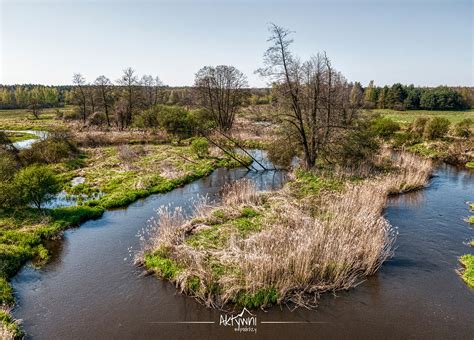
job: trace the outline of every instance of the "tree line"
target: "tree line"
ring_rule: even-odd
[[[356,105],[371,109],[375,108],[384,109],[407,110],[416,110],[420,109],[433,110],[461,110],[474,107],[474,89],[465,87],[457,88],[452,88],[445,86],[441,86],[433,88],[423,87],[416,87],[413,85],[403,85],[397,82],[391,86],[377,87],[372,80],[365,89],[358,82],[354,83],[351,93],[351,102]]]
[[[0,109],[22,109],[36,107],[46,108],[49,107],[56,107],[64,105],[65,97],[68,88],[66,87],[35,85],[14,85],[12,86],[0,86]]]
[[[115,82],[102,75],[98,77],[91,83],[86,82],[82,75],[78,74],[73,80],[74,85],[56,86],[30,85],[0,85],[0,109],[27,109],[59,107],[66,105],[76,105],[81,102],[87,105],[86,111],[93,112],[107,101],[107,114],[114,109],[113,105],[123,92],[125,86],[129,96],[131,86],[137,89],[139,107],[147,107],[158,104],[188,106],[200,106],[200,100],[197,94],[202,88],[203,80],[197,82],[192,87],[170,87],[162,83],[159,78],[145,75],[138,79],[134,70],[129,67],[127,79],[121,79]],[[404,85],[397,83],[390,86],[376,86],[372,80],[365,89],[359,82],[351,83],[351,103],[356,106],[372,109],[376,108],[383,109],[410,110],[424,109],[429,110],[459,110],[474,108],[474,89],[466,87],[453,87],[441,86],[433,88]],[[262,105],[271,104],[274,99],[271,88],[245,88],[247,95],[240,98],[242,106]],[[205,67],[200,71],[203,78],[203,72],[210,72],[210,67]],[[212,104],[218,104],[215,99]]]
[[[66,97],[67,102],[77,106],[76,115],[85,124],[89,122],[100,125],[115,126],[121,129],[127,128],[140,123],[150,128],[157,127],[158,116],[169,115],[170,108],[163,107],[168,104],[204,108],[212,121],[223,130],[229,129],[232,125],[238,108],[246,96],[245,90],[248,86],[245,76],[233,66],[220,65],[215,67],[209,66],[204,67],[196,73],[195,86],[190,89],[180,89],[176,91],[165,86],[157,76],[145,75],[139,77],[134,69],[130,67],[123,70],[122,76],[114,83],[104,75],[97,77],[91,84],[79,73],[73,75],[74,86]],[[182,109],[175,108],[175,113],[181,115],[178,119],[183,117]]]

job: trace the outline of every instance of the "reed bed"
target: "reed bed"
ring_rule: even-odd
[[[351,288],[376,272],[393,253],[396,231],[382,215],[388,195],[416,189],[425,185],[431,173],[431,163],[412,155],[391,155],[393,170],[388,174],[375,176],[358,183],[346,182],[341,190],[323,191],[317,195],[317,200],[309,201],[295,195],[290,185],[275,193],[257,193],[254,185],[246,180],[237,181],[223,189],[221,205],[211,207],[205,200],[197,204],[195,217],[188,221],[180,209],[171,210],[163,207],[158,212],[158,218],[150,223],[147,237],[143,237],[143,250],[137,257],[137,263],[142,264],[159,276],[174,282],[181,291],[189,294],[211,307],[223,308],[229,302],[252,308],[262,308],[271,304],[290,303],[296,306],[316,307],[320,293]]]

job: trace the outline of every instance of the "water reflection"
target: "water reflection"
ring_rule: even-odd
[[[418,190],[407,193],[402,195],[398,195],[390,196],[388,202],[391,206],[411,206],[416,207],[420,206],[423,202],[425,198],[426,192],[422,189]]]

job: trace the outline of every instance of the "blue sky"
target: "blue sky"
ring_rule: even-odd
[[[396,82],[433,86],[440,84],[474,86],[473,0],[428,0],[304,1],[231,0],[159,1],[81,1],[77,0],[49,1],[1,0],[0,83],[7,84],[23,83],[70,84],[74,72],[81,72],[89,82],[103,74],[114,80],[118,79],[123,68],[131,66],[140,74],[158,75],[168,86],[192,85],[195,72],[204,65],[232,64],[245,73],[251,86],[264,86],[266,82],[253,72],[262,65],[262,56],[267,47],[268,23],[273,22],[295,31],[293,48],[295,53],[304,58],[323,50],[327,52],[334,66],[352,81],[361,81],[365,86],[372,78],[379,86]]]

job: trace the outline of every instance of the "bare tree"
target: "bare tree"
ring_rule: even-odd
[[[30,94],[28,101],[28,111],[31,112],[35,119],[39,119],[42,109],[42,103],[37,93],[34,92]]]
[[[113,100],[112,91],[113,86],[112,82],[108,78],[102,75],[96,79],[94,83],[98,90],[99,101],[103,107],[105,115],[106,115],[107,125],[110,126],[110,122],[109,111],[112,105]]]
[[[96,112],[96,97],[95,99],[96,93],[95,94],[96,87],[93,85],[89,85],[86,89],[86,93],[88,97],[89,101],[90,109],[90,113],[93,114]]]
[[[143,75],[141,79],[140,84],[142,86],[144,103],[146,108],[150,108],[154,105],[155,101],[155,95],[154,80],[153,76],[149,75]]]
[[[350,98],[350,103],[353,107],[358,108],[362,107],[364,94],[364,90],[359,82],[355,82],[351,87]]]
[[[79,73],[75,73],[73,76],[73,84],[77,86],[77,88],[74,92],[74,98],[77,104],[79,105],[83,119],[83,123],[85,124],[86,122],[87,108],[86,91],[85,87],[86,83],[85,78]]]
[[[242,102],[243,98],[246,94],[243,89],[248,86],[246,76],[233,66],[220,65],[215,67],[208,66],[204,67],[197,72],[195,79],[195,87],[202,106],[209,111],[220,130],[228,130],[232,127],[235,117],[236,112]]]
[[[135,70],[130,67],[124,69],[122,77],[117,82],[124,87],[124,97],[127,102],[127,108],[125,113],[120,122],[122,128],[129,126],[131,124],[132,120],[133,113],[136,108],[138,95],[138,86],[139,84],[137,75],[135,74]]]
[[[164,93],[163,89],[164,85],[160,78],[157,75],[154,80],[154,105],[158,104],[159,103],[163,103],[164,101]]]
[[[268,40],[271,44],[264,55],[264,68],[257,70],[260,74],[270,79],[273,85],[278,105],[279,119],[289,127],[288,131],[297,141],[303,151],[305,164],[308,169],[315,166],[319,153],[329,146],[338,138],[337,130],[348,128],[353,118],[354,112],[350,110],[349,99],[350,89],[346,80],[340,73],[334,70],[326,53],[318,54],[306,62],[302,62],[290,52],[289,47],[293,41],[290,37],[292,32],[273,23],[270,27],[271,36]]]

